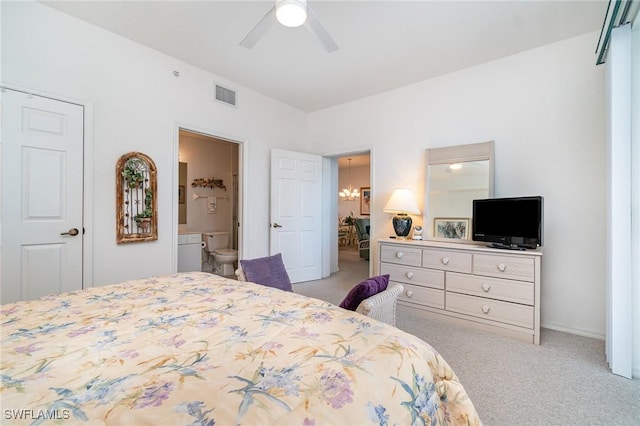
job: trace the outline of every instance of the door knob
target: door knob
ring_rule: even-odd
[[[67,235],[71,236],[75,236],[79,234],[79,230],[76,228],[70,228],[69,231],[61,233],[60,235],[64,235],[63,236]]]
[[[273,226],[273,228],[280,228],[283,226],[277,223],[274,223]]]

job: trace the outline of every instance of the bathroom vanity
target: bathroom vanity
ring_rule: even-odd
[[[202,265],[202,233],[188,232],[178,234],[178,272],[184,272],[201,271]]]

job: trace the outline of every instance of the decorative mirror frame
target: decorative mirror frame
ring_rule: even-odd
[[[116,213],[117,243],[140,242],[158,240],[157,223],[157,186],[156,165],[150,157],[140,152],[131,152],[121,156],[116,165]]]
[[[423,220],[423,226],[427,232],[424,236],[425,239],[432,240],[444,240],[452,242],[474,243],[468,239],[446,239],[435,237],[434,228],[434,218],[428,217],[431,187],[430,180],[430,166],[443,164],[464,163],[468,162],[488,160],[489,162],[488,190],[489,198],[493,197],[494,191],[494,163],[495,141],[488,141],[488,142],[429,149],[426,150],[426,165],[425,202]],[[470,235],[471,230],[467,228],[467,235]]]

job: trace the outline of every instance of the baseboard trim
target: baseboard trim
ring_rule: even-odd
[[[578,329],[555,324],[542,323],[540,328],[544,328],[562,332],[577,335],[583,337],[591,338],[599,340],[605,340],[605,335],[601,333],[594,332],[589,330]]]
[[[399,301],[396,309],[415,314],[424,318],[432,318],[444,321],[461,326],[489,332],[495,334],[510,337],[528,343],[540,344],[534,342],[533,330],[528,330],[505,324],[501,326],[494,325],[477,321],[472,318],[462,317],[457,317],[456,314],[426,307],[418,307],[406,302]]]

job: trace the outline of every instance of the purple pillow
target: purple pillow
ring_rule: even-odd
[[[286,291],[292,291],[292,286],[284,265],[281,254],[271,256],[247,260],[241,260],[239,261],[247,281],[257,283],[263,285],[280,289]]]
[[[389,280],[389,274],[369,278],[353,287],[351,290],[340,304],[339,306],[348,310],[355,311],[360,303],[365,299],[386,290]]]

